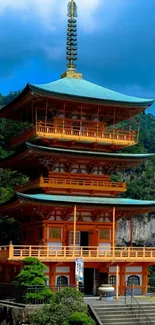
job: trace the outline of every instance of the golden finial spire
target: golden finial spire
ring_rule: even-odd
[[[75,68],[76,68],[75,62],[77,59],[77,16],[77,6],[74,0],[70,0],[70,1],[68,4],[68,9],[67,14],[69,18],[68,19],[67,37],[66,54],[66,58],[68,62],[67,67],[67,71],[60,77],[82,78],[82,74],[76,72]]]

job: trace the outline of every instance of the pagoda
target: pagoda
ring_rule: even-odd
[[[38,85],[28,84],[14,100],[0,110],[0,117],[23,122],[28,122],[30,127],[8,141],[8,148],[15,153],[0,161],[0,167],[17,170],[29,176],[30,181],[23,186],[15,189],[15,194],[13,198],[0,206],[0,216],[6,218],[13,218],[19,222],[21,234],[21,245],[16,245],[12,242],[6,247],[0,247],[0,282],[10,283],[19,272],[22,266],[22,260],[26,257],[35,257],[41,260],[48,267],[46,272],[47,284],[54,286],[73,286],[77,284],[77,280],[75,276],[75,262],[77,258],[84,259],[84,294],[96,294],[100,284],[112,284],[116,290],[116,296],[124,294],[125,284],[129,285],[134,284],[138,294],[147,292],[149,266],[155,264],[155,249],[148,247],[132,247],[133,233],[132,221],[134,216],[155,210],[155,201],[147,201],[122,198],[121,194],[127,191],[125,182],[117,182],[112,180],[112,175],[118,171],[126,170],[142,163],[154,154],[136,154],[120,153],[119,150],[137,144],[139,137],[139,123],[136,116],[144,111],[153,103],[153,99],[147,99],[132,97],[107,89],[83,79],[82,74],[77,72],[75,63],[77,59],[77,7],[75,1],[71,0],[68,5],[67,56],[68,63],[66,72],[62,74],[61,79],[51,83]],[[130,247],[118,247],[116,240],[117,220],[126,218],[130,219]],[[133,118],[135,122],[133,127]]]

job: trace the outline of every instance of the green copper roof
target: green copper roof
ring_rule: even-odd
[[[74,154],[79,156],[80,155],[91,156],[95,156],[103,158],[113,158],[118,159],[116,158],[123,159],[129,159],[129,158],[133,160],[136,159],[147,159],[153,157],[154,155],[153,153],[145,154],[137,154],[119,153],[112,153],[93,151],[87,151],[81,150],[67,149],[63,148],[63,149],[60,148],[40,146],[32,144],[28,142],[26,142],[26,144],[29,149],[41,151],[46,151],[50,153],[56,152],[57,153]]]
[[[110,90],[96,84],[87,81],[83,79],[72,78],[68,78],[66,77],[51,83],[43,84],[37,85],[39,84],[29,84],[27,85],[31,88],[35,88],[41,91],[44,91],[52,93],[82,98],[113,102],[125,103],[138,105],[143,105],[148,106],[152,104],[154,100],[152,99],[147,99],[129,96]]]
[[[142,207],[149,207],[151,206],[155,208],[155,201],[136,200],[132,199],[116,198],[93,197],[81,196],[58,195],[37,194],[25,194],[17,192],[17,196],[21,199],[25,199],[38,201],[47,202],[53,202],[77,204],[101,205],[106,206],[129,206],[133,207],[137,206]]]

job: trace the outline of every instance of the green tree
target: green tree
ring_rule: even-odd
[[[17,275],[13,282],[14,285],[18,287],[27,287],[27,288],[31,287],[31,292],[29,292],[24,295],[24,299],[27,301],[31,301],[33,304],[33,300],[36,304],[36,301],[41,302],[48,301],[49,303],[49,299],[52,295],[52,294],[51,290],[46,286],[46,278],[44,274],[45,268],[46,270],[46,265],[40,262],[41,261],[36,258],[28,257],[23,260],[23,262],[24,266],[20,273]]]

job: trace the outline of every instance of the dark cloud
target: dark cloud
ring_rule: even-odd
[[[96,29],[90,32],[85,30],[79,25],[78,29],[79,37],[79,51],[78,70],[82,72],[85,78],[108,87],[121,91],[125,91],[130,94],[145,97],[155,97],[155,21],[154,17],[155,7],[155,0],[122,0],[106,1],[106,5],[96,12]],[[55,30],[50,30],[43,28],[37,16],[33,15],[26,20],[19,19],[19,13],[9,11],[2,15],[0,21],[0,28],[1,32],[0,39],[0,78],[15,74],[16,69],[33,59],[35,72],[35,59],[40,61],[44,68],[44,78],[47,71],[51,70],[51,81],[52,79],[52,71],[57,72],[58,76],[64,71],[65,65],[65,46],[66,24],[63,20],[60,27]],[[35,83],[46,82],[46,80],[41,80],[41,76],[37,76]],[[31,73],[30,80],[33,78]]]

